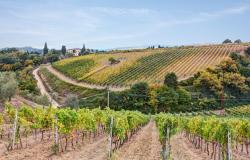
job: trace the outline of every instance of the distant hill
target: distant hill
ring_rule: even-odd
[[[30,52],[35,52],[42,53],[42,49],[39,49],[27,46],[28,47],[8,47],[0,49],[1,50],[5,50],[11,48],[16,48],[17,50],[27,52],[27,51]]]

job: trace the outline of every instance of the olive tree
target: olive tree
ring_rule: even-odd
[[[16,78],[16,76],[14,72],[0,72],[0,99],[1,101],[5,101],[7,99],[10,101],[12,97],[16,94],[16,92],[18,85]]]
[[[69,94],[69,96],[68,94],[65,100],[64,105],[65,107],[69,107],[77,109],[79,107],[79,103],[78,96],[73,94]]]
[[[44,107],[45,106],[49,106],[50,102],[49,103],[49,98],[45,95],[39,95],[41,96],[37,96],[35,100],[36,100],[37,103],[42,105]]]

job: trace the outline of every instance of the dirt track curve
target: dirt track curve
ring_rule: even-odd
[[[79,82],[68,77],[63,74],[55,69],[50,65],[43,65],[44,68],[45,66],[48,70],[50,72],[56,76],[61,80],[68,83],[78,86],[91,89],[95,89],[102,90],[107,88],[107,86],[96,85],[83,82]],[[123,91],[130,88],[126,87],[112,86],[109,86],[109,90],[114,91]]]
[[[49,99],[51,103],[52,101],[52,106],[56,107],[60,107],[60,106],[51,96],[47,91],[41,79],[38,74],[39,68],[36,68],[32,73],[37,81],[37,85],[42,95],[46,95]]]

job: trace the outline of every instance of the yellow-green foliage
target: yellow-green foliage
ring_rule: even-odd
[[[210,66],[215,66],[228,57],[229,53],[238,50],[243,50],[245,46],[233,44],[231,45],[217,45],[193,47],[176,47],[172,48],[150,49],[138,50],[127,52],[120,52],[100,54],[94,54],[66,59],[53,64],[54,67],[66,75],[78,80],[93,83],[99,84],[128,85],[134,84],[135,82],[144,81],[153,84],[158,84],[163,83],[165,75],[169,72],[175,72],[179,78],[186,78],[192,75],[198,71],[206,68]],[[111,65],[109,61],[111,57],[119,61],[119,63]]]
[[[4,122],[4,119],[2,114],[0,112],[0,124],[1,126]]]
[[[80,109],[76,110],[67,108],[60,109],[56,109],[51,107],[45,109],[37,107],[33,108],[27,106],[23,106],[18,109],[18,125],[26,130],[37,129],[45,130],[52,129],[57,124],[59,133],[69,135],[74,133],[74,131],[88,131],[95,132],[99,126],[106,126],[107,132],[109,132],[110,122],[110,118],[113,117],[114,121],[112,130],[113,136],[119,139],[124,139],[127,135],[127,133],[132,131],[141,126],[145,124],[150,120],[148,116],[136,111],[116,111],[108,109],[102,110],[98,108],[94,109]],[[13,105],[8,104],[4,113],[4,116],[8,118],[12,121],[5,123],[12,123],[15,114],[16,109]],[[4,123],[3,122],[3,115],[0,113],[0,124]],[[57,121],[55,120],[57,116]]]
[[[200,137],[208,141],[215,141],[223,145],[224,146],[227,142],[227,137],[228,131],[231,131],[232,143],[238,142],[243,143],[243,141],[250,138],[250,123],[249,119],[245,118],[224,117],[206,116],[196,116],[192,117],[188,116],[183,116],[171,114],[165,114],[161,113],[161,114],[156,115],[155,120],[160,133],[160,139],[162,140],[166,134],[165,131],[167,127],[172,131],[177,129],[178,128],[184,131],[189,134]]]

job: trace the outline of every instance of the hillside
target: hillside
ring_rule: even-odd
[[[109,54],[95,54],[79,57],[75,57],[67,59],[54,63],[53,67],[67,76],[77,80],[93,84],[106,85],[131,85],[139,81],[145,81],[152,85],[163,83],[164,77],[168,72],[175,72],[179,79],[185,79],[191,76],[198,71],[216,65],[223,60],[226,59],[231,52],[241,52],[248,46],[246,45],[230,44],[232,45],[214,45],[193,47],[191,46],[187,47],[152,49],[147,49],[124,52],[124,51],[108,53]],[[110,65],[108,59],[112,57],[120,61],[118,64]]]

